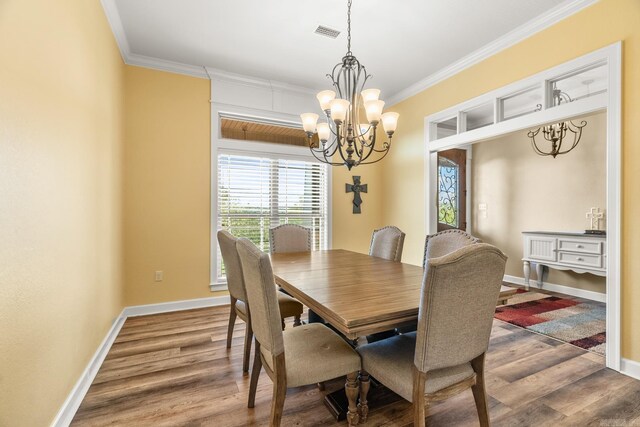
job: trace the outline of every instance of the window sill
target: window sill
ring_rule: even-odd
[[[225,282],[213,282],[215,283],[210,283],[209,287],[211,292],[223,291],[227,291],[228,289],[227,283]]]

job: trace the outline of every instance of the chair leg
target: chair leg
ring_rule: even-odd
[[[255,398],[258,380],[262,366],[262,363],[260,353],[260,343],[256,340],[254,361],[251,374],[250,386],[249,391],[248,408],[253,408],[255,405]]]
[[[472,390],[476,406],[481,427],[490,427],[490,421],[488,409],[488,404],[486,394],[484,376],[484,368],[485,352],[483,354],[474,359],[471,363],[476,375],[476,384],[472,386]]]
[[[349,427],[355,426],[359,423],[359,419],[358,408],[356,403],[358,396],[359,389],[358,385],[357,372],[348,373],[345,385],[345,391],[348,401],[348,406],[347,419]]]
[[[425,392],[426,374],[419,371],[414,366],[413,375],[413,399],[414,425],[416,427],[426,427],[426,412],[425,407],[426,403],[425,398]]]
[[[283,317],[281,320],[282,325],[280,326],[282,326],[282,330],[285,330],[286,325],[285,324],[285,320]]]
[[[294,323],[293,325],[294,327],[301,326],[301,315],[296,315],[294,318]]]
[[[368,409],[368,404],[367,397],[370,387],[370,381],[369,374],[365,370],[361,370],[359,375],[360,389],[360,401],[358,404],[358,412],[360,416],[360,421],[363,423],[367,421],[369,408]]]
[[[286,380],[284,352],[274,358],[274,362],[275,370],[274,368],[275,380],[273,386],[273,392],[270,427],[279,427],[281,424],[287,387]]]
[[[231,297],[230,313],[229,320],[227,336],[227,348],[231,348],[231,345],[234,327],[237,314],[235,310],[235,305],[237,300],[233,297]]]
[[[247,373],[249,369],[249,362],[253,337],[253,334],[250,320],[246,322],[245,339],[244,347],[243,366],[243,373]]]

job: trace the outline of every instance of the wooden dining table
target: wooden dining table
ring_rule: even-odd
[[[335,250],[270,254],[276,283],[286,291],[320,316],[328,323],[350,340],[355,347],[360,344],[359,337],[417,323],[424,269],[420,266],[392,261],[346,250]],[[399,401],[401,398],[372,379],[368,401],[371,411]],[[325,396],[325,405],[338,421],[345,419],[348,404],[343,388]],[[516,293],[516,289],[503,286],[498,301],[503,302],[510,296]]]
[[[346,250],[335,249],[319,251],[271,254],[271,259],[276,283],[286,291],[320,316],[349,339],[356,340],[360,337],[417,323],[422,282],[424,271],[421,266],[392,261]],[[517,289],[502,286],[499,300],[503,301],[515,293]]]

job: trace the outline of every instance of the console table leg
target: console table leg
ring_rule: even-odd
[[[530,273],[531,271],[530,266],[530,262],[528,261],[524,261],[523,264],[524,275],[525,285],[525,289],[528,291],[530,288]]]
[[[544,265],[539,263],[537,263],[536,266],[536,270],[538,281],[537,279],[538,287],[542,289],[543,281]]]

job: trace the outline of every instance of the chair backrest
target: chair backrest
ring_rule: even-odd
[[[275,227],[269,230],[270,236],[270,253],[300,252],[309,251],[311,250],[311,232],[308,228],[293,224],[286,224]]]
[[[222,257],[224,263],[229,293],[234,298],[246,302],[246,296],[244,279],[239,256],[237,252],[236,245],[237,238],[224,229],[217,232],[217,237]]]
[[[469,361],[487,351],[492,325],[493,317],[503,278],[507,257],[497,248],[488,244],[480,243],[467,246],[445,256],[428,260],[422,287],[414,364],[422,372],[458,365]]]
[[[372,236],[370,247],[369,255],[389,260],[401,262],[405,234],[398,228],[394,226],[387,226],[380,229],[374,230]]]
[[[482,242],[481,240],[461,230],[455,229],[441,231],[435,234],[426,236],[423,260],[423,267],[426,267],[427,261],[431,258],[436,258],[446,255],[463,247],[473,244]]]
[[[275,357],[284,352],[284,348],[280,312],[272,268],[269,255],[261,251],[249,240],[245,238],[239,238],[236,244],[244,274],[249,307],[251,312],[251,324],[256,340]]]

